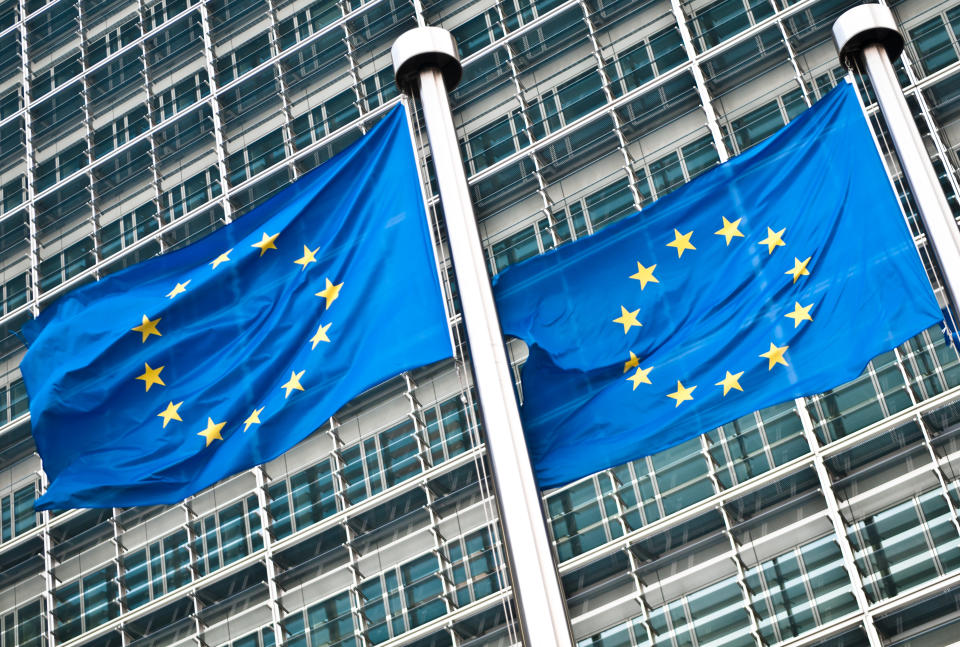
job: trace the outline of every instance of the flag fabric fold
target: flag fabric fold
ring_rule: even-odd
[[[666,449],[760,408],[831,388],[858,376],[870,359],[943,319],[852,87],[844,83],[765,142],[713,169],[641,211],[596,234],[511,267],[495,277],[495,295],[504,333],[524,339],[531,351],[522,372],[524,429],[540,487],[558,486],[597,471]]]
[[[36,504],[37,509],[134,506],[177,502],[225,477],[276,457],[309,435],[353,396],[403,371],[452,356],[452,347],[405,112],[399,105],[358,142],[234,222],[183,249],[159,256],[62,296],[23,329],[29,349],[20,365],[30,398],[32,430],[50,485]]]

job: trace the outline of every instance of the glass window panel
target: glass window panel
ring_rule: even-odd
[[[442,615],[446,612],[446,606],[442,598],[443,590],[442,581],[438,573],[438,563],[435,555],[425,555],[401,567],[404,588],[405,600],[409,615],[411,628],[418,626]]]
[[[936,17],[909,31],[910,38],[918,54],[920,64],[925,74],[930,74],[958,60],[956,51],[941,16]]]
[[[731,125],[738,147],[741,152],[766,138],[783,126],[784,122],[779,105],[776,101],[772,101],[738,119],[731,120]]]
[[[534,227],[530,226],[495,243],[492,248],[496,268],[496,272],[500,272],[510,265],[520,262],[539,253],[538,243]]]
[[[33,509],[33,505],[35,497],[35,488],[32,483],[30,486],[17,490],[14,495],[13,514],[15,522],[14,527],[14,534],[19,535],[35,527],[37,515]]]
[[[633,201],[633,196],[629,189],[629,181],[625,177],[584,198],[584,202],[595,230],[612,223],[636,211]]]

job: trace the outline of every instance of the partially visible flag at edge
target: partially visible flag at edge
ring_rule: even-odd
[[[452,356],[452,347],[405,112],[399,104],[362,139],[234,222],[180,250],[159,256],[63,295],[23,329],[29,348],[20,366],[29,395],[33,435],[51,485],[35,504],[37,509],[132,506],[176,502],[232,474],[275,458],[309,435],[355,395],[403,371]]]

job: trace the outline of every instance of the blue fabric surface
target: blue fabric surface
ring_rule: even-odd
[[[29,396],[34,437],[51,485],[35,505],[39,509],[128,506],[175,502],[227,476],[278,456],[309,435],[355,395],[402,371],[452,356],[452,348],[405,113],[399,105],[363,139],[231,224],[181,250],[155,258],[66,294],[23,328],[29,349],[21,365]]]
[[[698,178],[640,212],[596,234],[509,268],[495,278],[495,294],[504,332],[525,340],[531,352],[522,372],[524,429],[540,487],[558,486],[599,470],[661,451],[760,408],[831,388],[856,377],[871,359],[943,318],[851,86],[844,83],[768,140]]]

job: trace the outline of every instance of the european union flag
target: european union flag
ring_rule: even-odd
[[[856,377],[869,360],[942,319],[940,311],[851,86],[844,83],[764,143],[714,169],[634,215],[594,235],[507,269],[496,278],[495,293],[504,332],[525,340],[531,353],[523,369],[523,422],[537,478],[542,488],[560,485],[596,471],[663,450],[755,410],[799,396],[820,392]]]
[[[176,502],[227,476],[272,459],[305,438],[356,394],[405,370],[452,356],[452,349],[405,112],[399,105],[361,140],[236,221],[192,245],[145,262],[65,295],[23,329],[30,348],[20,366],[29,394],[34,438],[51,484],[36,504],[37,509],[128,506]]]

